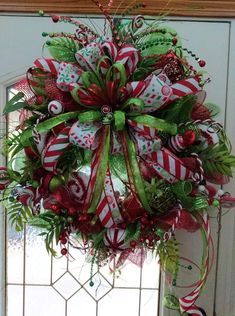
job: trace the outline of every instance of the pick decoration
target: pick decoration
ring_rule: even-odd
[[[0,180],[1,200],[11,214],[10,218],[16,230],[23,229],[23,222],[43,229],[47,251],[55,255],[52,240],[61,245],[61,255],[69,256],[68,243],[72,245],[76,237],[92,259],[92,268],[96,261],[98,265],[108,264],[117,255],[116,269],[120,268],[128,258],[141,265],[146,251],[155,251],[160,257],[160,263],[165,272],[172,275],[172,284],[177,286],[177,272],[186,265],[180,264],[180,249],[174,234],[176,229],[183,229],[191,233],[201,229],[204,242],[200,278],[191,292],[180,298],[169,294],[165,298],[166,307],[191,315],[207,315],[195,303],[206,281],[211,265],[209,253],[211,238],[208,211],[210,207],[234,207],[235,199],[212,185],[229,182],[235,162],[235,157],[231,155],[231,149],[223,128],[212,116],[212,109],[203,104],[205,96],[204,85],[209,80],[204,80],[201,72],[197,72],[186,60],[184,52],[188,53],[197,60],[202,68],[207,64],[190,51],[180,45],[180,38],[175,31],[145,20],[141,14],[127,21],[114,19],[109,13],[110,6],[106,9],[97,1],[93,1],[102,11],[111,31],[99,34],[88,26],[68,17],[52,16],[53,23],[65,22],[73,24],[76,29],[74,34],[43,32],[43,37],[51,37],[45,44],[52,58],[38,58],[27,74],[28,78],[15,85],[19,93],[5,105],[4,114],[16,111],[23,113],[20,125],[5,141],[5,151],[9,158],[7,165],[0,168]],[[11,211],[15,205],[20,206],[20,213]],[[190,259],[186,269],[192,270]],[[19,154],[23,150],[26,155]],[[94,285],[91,278],[90,285]]]

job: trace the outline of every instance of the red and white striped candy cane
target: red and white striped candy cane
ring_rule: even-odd
[[[35,66],[40,69],[44,71],[52,73],[53,75],[57,75],[58,74],[59,66],[60,68],[60,63],[55,60],[51,59],[42,58],[38,58],[34,63]]]
[[[167,241],[170,240],[174,233],[178,223],[179,223],[180,218],[182,213],[182,206],[180,202],[178,202],[178,206],[176,207],[177,209],[177,216],[176,216],[173,224],[170,229],[166,232],[165,232],[163,237],[163,241]]]
[[[206,235],[207,243],[206,255],[204,265],[204,270],[203,275],[201,279],[196,287],[192,292],[185,296],[179,299],[181,313],[185,312],[189,314],[190,315],[202,315],[204,316],[203,312],[205,313],[204,311],[196,306],[195,303],[199,296],[200,292],[206,281],[209,270],[209,244],[211,240],[211,235],[208,212],[204,211],[202,217],[202,221],[203,229]]]
[[[195,158],[197,160],[198,168],[200,171],[200,173],[194,173],[193,177],[191,178],[197,183],[201,183],[199,182],[203,181],[204,177],[204,170],[202,166],[202,162],[198,155],[199,154],[193,153],[190,155]]]

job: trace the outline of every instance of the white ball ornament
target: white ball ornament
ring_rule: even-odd
[[[112,249],[115,250],[121,250],[129,248],[129,245],[126,243],[125,242],[126,230],[117,228],[110,228],[109,230],[108,228],[104,236],[104,243],[107,247]]]

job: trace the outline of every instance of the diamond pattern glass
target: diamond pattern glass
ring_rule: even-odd
[[[112,290],[112,285],[99,273],[98,273],[93,276],[92,280],[85,283],[84,288],[93,298],[94,299],[98,301],[99,300]],[[93,282],[94,284],[92,287],[89,282]]]
[[[53,284],[53,288],[57,290],[60,295],[67,300],[68,299],[76,292],[79,290],[80,286],[79,284],[75,279],[70,273],[67,272]]]

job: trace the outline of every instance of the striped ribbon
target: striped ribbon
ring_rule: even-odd
[[[57,75],[59,70],[60,64],[58,61],[52,59],[40,58],[34,62],[34,65],[38,68],[43,70],[44,71],[49,72],[54,75]]]
[[[42,164],[45,170],[55,173],[55,174],[60,173],[60,171],[57,167],[57,166],[59,159],[66,149],[72,145],[69,141],[69,136],[68,136],[71,125],[70,125],[66,127],[65,127],[62,131],[58,133],[58,135],[50,140],[49,141],[44,149],[41,154],[42,160]]]
[[[157,175],[164,179],[169,183],[173,183],[179,180],[183,180],[192,179],[193,174],[190,170],[186,168],[181,160],[173,154],[167,149],[165,148],[161,148],[161,149],[155,152],[154,152],[147,156],[145,156],[145,160],[152,168]]]
[[[108,169],[106,173],[106,177],[104,186],[104,190],[102,194],[101,198],[96,210],[96,213],[104,227],[109,228],[113,227],[117,224],[123,221],[116,199],[111,177],[110,170]]]

